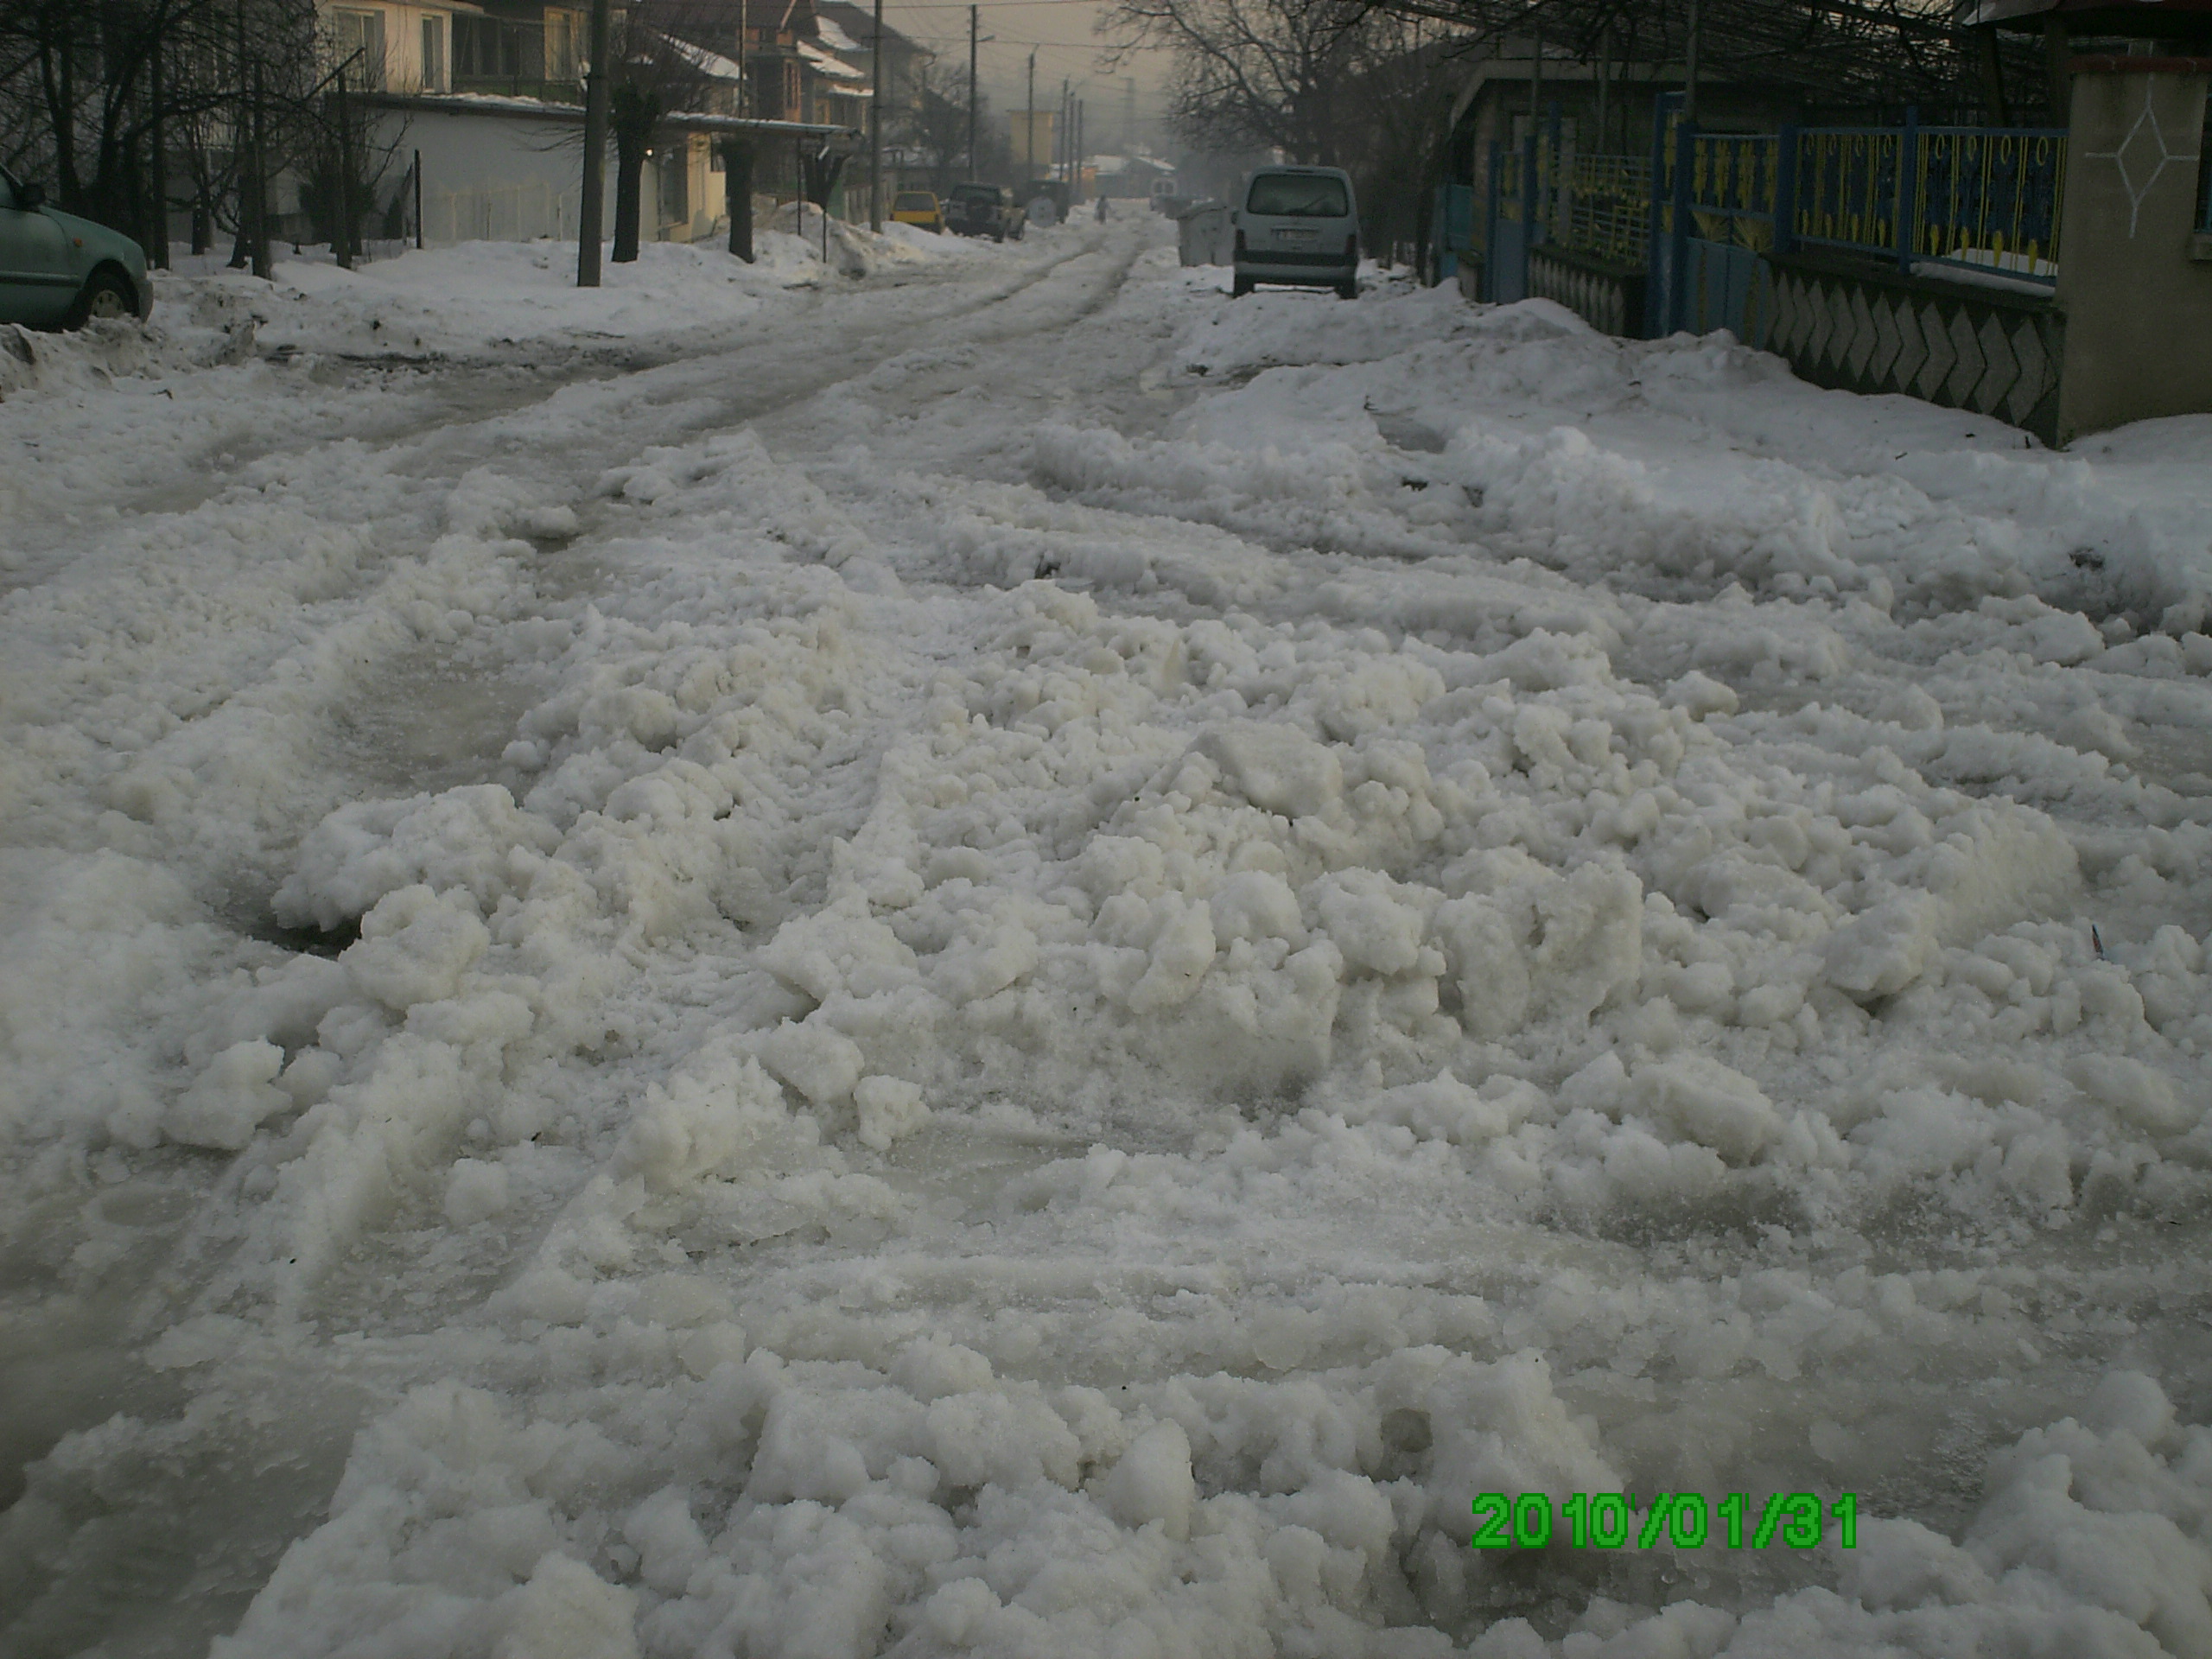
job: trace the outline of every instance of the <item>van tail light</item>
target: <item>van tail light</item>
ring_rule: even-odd
[[[1245,232],[1240,229],[1235,232],[1234,252],[1238,257],[1245,256],[1247,250]]]
[[[1347,237],[1345,253],[1349,260],[1357,263],[1358,256],[1358,245],[1357,232]]]

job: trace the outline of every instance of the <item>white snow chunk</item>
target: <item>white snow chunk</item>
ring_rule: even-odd
[[[2127,1057],[2094,1054],[2080,1057],[2067,1066],[2068,1076],[2082,1091],[2135,1128],[2158,1136],[2185,1133],[2204,1116],[2203,1101],[2182,1098],[2171,1078]]]
[[[164,1115],[161,1127],[169,1140],[182,1144],[227,1151],[243,1150],[263,1120],[293,1106],[292,1095],[274,1084],[283,1063],[283,1050],[267,1041],[256,1039],[234,1044],[218,1055]]]
[[[757,1039],[757,1052],[763,1066],[817,1105],[836,1103],[851,1097],[865,1068],[865,1058],[858,1045],[842,1033],[824,1025],[785,1021]]]
[[[1936,949],[1942,902],[1925,892],[1899,895],[1870,909],[1834,931],[1822,944],[1823,970],[1828,982],[1853,997],[1870,998],[1894,995],[1920,978]]]
[[[490,933],[463,897],[439,894],[425,885],[416,884],[385,894],[362,919],[362,938],[340,957],[357,990],[396,1011],[453,996],[463,975],[491,945]]]
[[[1292,819],[1322,814],[1342,798],[1343,765],[1335,753],[1294,728],[1280,724],[1236,722],[1218,727],[1201,736],[1192,748],[1219,766],[1224,779],[1254,805]]]
[[[1479,1088],[1465,1084],[1446,1070],[1428,1079],[1383,1090],[1346,1116],[1349,1120],[1402,1125],[1424,1138],[1472,1146],[1509,1133],[1544,1103],[1541,1091],[1521,1080],[1505,1077],[1488,1078]]]
[[[1308,891],[1323,926],[1349,964],[1385,976],[1411,969],[1419,961],[1425,920],[1419,912],[1397,901],[1388,877],[1372,870],[1348,870],[1321,877]]]
[[[635,1627],[636,1592],[602,1580],[582,1563],[558,1552],[548,1552],[537,1564],[528,1581],[507,1598],[505,1630],[493,1649],[493,1659],[637,1659],[639,1652]]]
[[[919,1084],[882,1075],[861,1077],[852,1090],[860,1117],[859,1138],[864,1144],[879,1152],[887,1152],[896,1141],[922,1127],[931,1116]]]
[[[1297,896],[1281,877],[1265,870],[1245,870],[1229,876],[1209,901],[1217,942],[1224,944],[1238,940],[1281,939],[1301,948],[1306,940]]]
[[[1734,715],[1739,707],[1738,695],[1730,687],[1694,669],[1667,686],[1663,700],[1670,706],[1681,709],[1694,720],[1703,720],[1713,714]]]
[[[293,871],[273,896],[272,907],[280,922],[331,928],[345,918],[362,915],[387,894],[410,885],[466,888],[486,913],[516,880],[515,852],[547,854],[559,845],[559,833],[541,817],[519,810],[505,787],[486,784],[404,799],[357,803],[332,812],[301,842]]]
[[[510,1202],[509,1172],[504,1165],[466,1157],[456,1161],[449,1173],[442,1207],[447,1218],[458,1227],[472,1226],[506,1210]]]
[[[1738,1071],[1699,1053],[1681,1053],[1639,1066],[1635,1074],[1636,1096],[1642,1107],[1688,1139],[1719,1153],[1729,1163],[1739,1166],[1753,1162],[1784,1128],[1783,1117],[1757,1084]]]
[[[1139,1435],[1098,1486],[1098,1495],[1107,1511],[1122,1525],[1134,1529],[1158,1522],[1166,1536],[1179,1541],[1186,1538],[1198,1494],[1191,1464],[1192,1450],[1187,1434],[1179,1423],[1168,1420]]]

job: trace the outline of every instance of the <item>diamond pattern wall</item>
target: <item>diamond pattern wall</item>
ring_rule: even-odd
[[[1981,296],[1955,284],[1933,284],[1823,266],[1788,266],[1776,270],[1775,320],[1768,346],[1788,359],[1800,375],[1815,384],[1867,393],[1898,392],[1993,416],[2052,440],[2056,423],[2059,366],[2063,359],[2063,313],[2031,297]]]

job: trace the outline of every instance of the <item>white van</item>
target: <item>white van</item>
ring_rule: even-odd
[[[1258,168],[1250,175],[1235,216],[1233,295],[1242,297],[1259,283],[1332,287],[1340,298],[1355,299],[1359,235],[1351,175],[1336,168],[1280,166]]]

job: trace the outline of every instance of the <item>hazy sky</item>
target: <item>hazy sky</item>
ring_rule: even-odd
[[[1130,82],[1135,81],[1134,109],[1141,130],[1151,128],[1159,112],[1165,58],[1150,53],[1118,75],[1107,75],[1097,65],[1105,40],[1092,34],[1093,23],[1111,7],[1092,0],[980,0],[980,29],[988,40],[979,48],[979,82],[995,112],[1022,106],[1029,54],[1035,49],[1039,107],[1057,108],[1062,79],[1076,81],[1086,105],[1086,149],[1097,153],[1119,147],[1125,115],[1131,107]],[[885,22],[938,50],[942,59],[965,71],[969,10],[964,0],[885,0]]]

